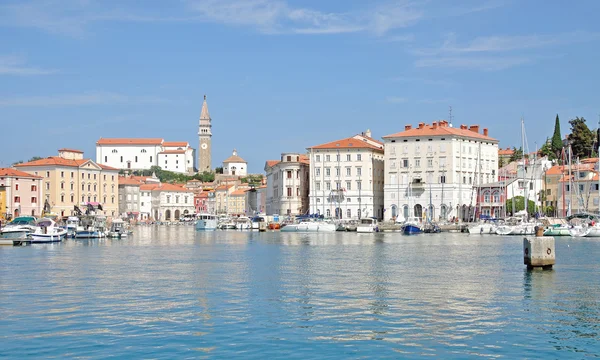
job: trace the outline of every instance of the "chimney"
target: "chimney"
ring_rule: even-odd
[[[435,121],[432,123],[432,126],[434,130],[437,129],[438,125],[438,123],[439,122]]]
[[[486,128],[483,129],[483,134],[484,136],[488,136],[488,129]]]
[[[372,136],[371,130],[369,129],[368,128],[364,134],[365,136],[371,138]]]
[[[479,129],[479,125],[471,125],[469,128],[469,130],[474,132],[477,133],[478,133]]]
[[[460,129],[465,130],[469,129],[468,128],[467,125],[461,124],[460,127]]]
[[[410,125],[405,125],[405,131],[411,130],[412,128],[412,126]]]
[[[421,122],[418,124],[418,128],[421,129],[423,129],[425,125],[425,123]]]
[[[447,127],[448,123],[446,120],[442,120],[440,121],[439,122],[439,126],[442,127]]]

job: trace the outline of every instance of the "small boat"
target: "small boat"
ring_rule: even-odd
[[[74,238],[78,228],[80,225],[80,221],[78,217],[76,216],[69,216],[66,221],[67,237],[72,238]]]
[[[271,222],[268,224],[268,228],[271,230],[278,230],[282,229],[282,227],[280,223],[276,222]],[[289,225],[286,225],[283,227],[287,226]]]
[[[570,236],[574,233],[576,234],[582,230],[582,226],[576,227],[571,225],[565,224],[556,224],[546,228],[543,233],[544,236]]]
[[[126,227],[126,223],[121,219],[114,219],[112,222],[111,227],[107,234],[108,237],[113,238],[122,238],[127,237],[128,233],[128,231]]]
[[[66,236],[67,230],[57,226],[53,220],[49,218],[41,218],[36,224],[36,230],[28,235],[31,240],[31,243],[44,243],[59,242],[63,240]]]
[[[497,225],[491,222],[479,222],[479,223],[469,226],[468,229],[469,234],[496,234],[496,231]]]
[[[430,222],[426,224],[425,225],[423,228],[423,233],[441,233],[441,229],[438,225],[431,222]]]
[[[239,217],[234,219],[233,221],[237,230],[252,230],[252,222],[249,217],[241,216]]]
[[[263,231],[267,230],[266,229],[266,223],[264,218],[260,216],[253,216],[255,217],[251,218],[251,222],[252,230]]]
[[[337,229],[337,225],[334,223],[326,221],[302,221],[298,223],[287,224],[281,228],[281,232],[335,232]]]
[[[203,231],[205,230],[209,231],[216,230],[218,221],[216,216],[211,214],[202,213],[197,215],[197,219],[195,225],[195,229],[199,231]]]
[[[402,226],[402,233],[405,235],[410,235],[419,234],[423,232],[423,230],[420,224],[419,219],[418,217],[409,217]]]
[[[356,232],[361,233],[367,233],[378,232],[379,230],[378,223],[376,218],[364,218],[360,220],[360,222],[356,227]]]
[[[35,231],[36,229],[36,221],[35,217],[27,216],[22,217],[17,217],[0,229],[0,239],[21,239],[27,237],[27,235]]]

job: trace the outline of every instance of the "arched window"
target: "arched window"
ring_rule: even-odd
[[[489,203],[490,201],[490,193],[489,191],[485,191],[484,194],[484,203]]]
[[[146,149],[142,149],[141,152],[142,153],[146,153],[147,152]]]
[[[422,217],[422,212],[423,210],[421,205],[420,204],[416,204],[414,207],[414,216],[420,218]]]
[[[408,205],[404,205],[403,208],[403,215],[405,219],[409,219],[407,218],[411,215],[409,213],[409,209]]]
[[[493,202],[496,203],[500,203],[500,193],[501,192],[498,191],[494,192],[493,197]]]
[[[446,205],[441,205],[441,210],[440,208],[441,214],[441,219],[443,220],[447,219],[447,214],[448,210]]]
[[[327,209],[326,212],[326,216],[328,219],[331,215],[330,209]]]
[[[347,218],[351,218],[352,214],[351,216],[351,209],[347,209]]]
[[[392,205],[391,208],[391,217],[394,218],[398,216],[397,211],[397,207],[396,205]]]

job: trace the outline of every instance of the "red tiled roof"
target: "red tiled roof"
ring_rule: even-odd
[[[68,152],[79,153],[83,154],[84,152],[79,150],[66,148],[64,148],[57,150],[60,152]]]
[[[238,196],[245,195],[246,191],[247,190],[235,190],[237,191],[233,191],[230,195],[231,196]]]
[[[168,142],[164,141],[162,145],[165,147],[184,147],[184,148],[189,146],[189,143],[187,142]]]
[[[511,148],[507,148],[505,149],[499,149],[498,151],[498,155],[512,155],[514,154],[514,150],[510,149]]]
[[[56,165],[71,167],[78,167],[83,164],[89,161],[89,159],[81,159],[75,160],[71,159],[67,159],[57,156],[52,156],[47,158],[41,159],[14,165],[17,167],[26,167]]]
[[[564,166],[556,165],[554,166],[553,166],[546,171],[546,175],[559,175],[563,173],[566,170]]]
[[[160,145],[163,143],[163,139],[159,138],[100,138],[96,144],[99,145]]]
[[[0,168],[0,177],[11,177],[30,178],[41,179],[41,177],[18,170],[10,168]]]
[[[129,177],[119,176],[118,180],[118,184],[121,185],[129,185],[138,186],[144,184],[140,180]]]
[[[308,149],[336,149],[345,148],[343,149],[352,148],[364,148],[371,149],[383,152],[383,144],[378,141],[376,142],[382,145],[376,146],[364,140],[361,140],[354,137],[350,137],[343,139],[323,144],[311,147]]]
[[[478,130],[479,126],[476,124],[476,130],[471,130],[465,125],[461,125],[460,128],[450,127],[445,120],[444,121],[436,122],[432,125],[420,123],[418,127],[414,128],[407,126],[404,131],[384,136],[382,138],[407,137],[438,136],[455,136],[466,137],[484,140],[497,141],[497,140],[479,133]]]
[[[208,192],[203,192],[199,194],[198,197],[201,198],[208,198]]]
[[[232,187],[234,186],[232,185],[221,185],[219,186],[214,190],[220,191],[218,190],[227,190]]]
[[[149,191],[163,191],[180,192],[184,192],[193,193],[193,191],[189,190],[177,185],[165,183],[160,183],[162,184],[144,184],[140,186],[140,190]]]
[[[119,169],[112,167],[102,164],[97,163],[97,165],[101,167],[104,170],[106,170],[119,171]]]
[[[310,160],[308,156],[306,155],[300,155],[300,163],[309,164],[310,164]]]
[[[266,166],[269,167],[271,167],[279,163],[281,161],[277,160],[267,160],[266,162]]]
[[[159,154],[185,154],[186,151],[184,150],[167,150],[163,151],[158,153]]]

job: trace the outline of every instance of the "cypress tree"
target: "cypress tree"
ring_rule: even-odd
[[[556,115],[554,132],[553,134],[551,144],[551,148],[554,153],[556,157],[560,159],[560,157],[563,145],[560,129],[560,123],[558,114]]]

